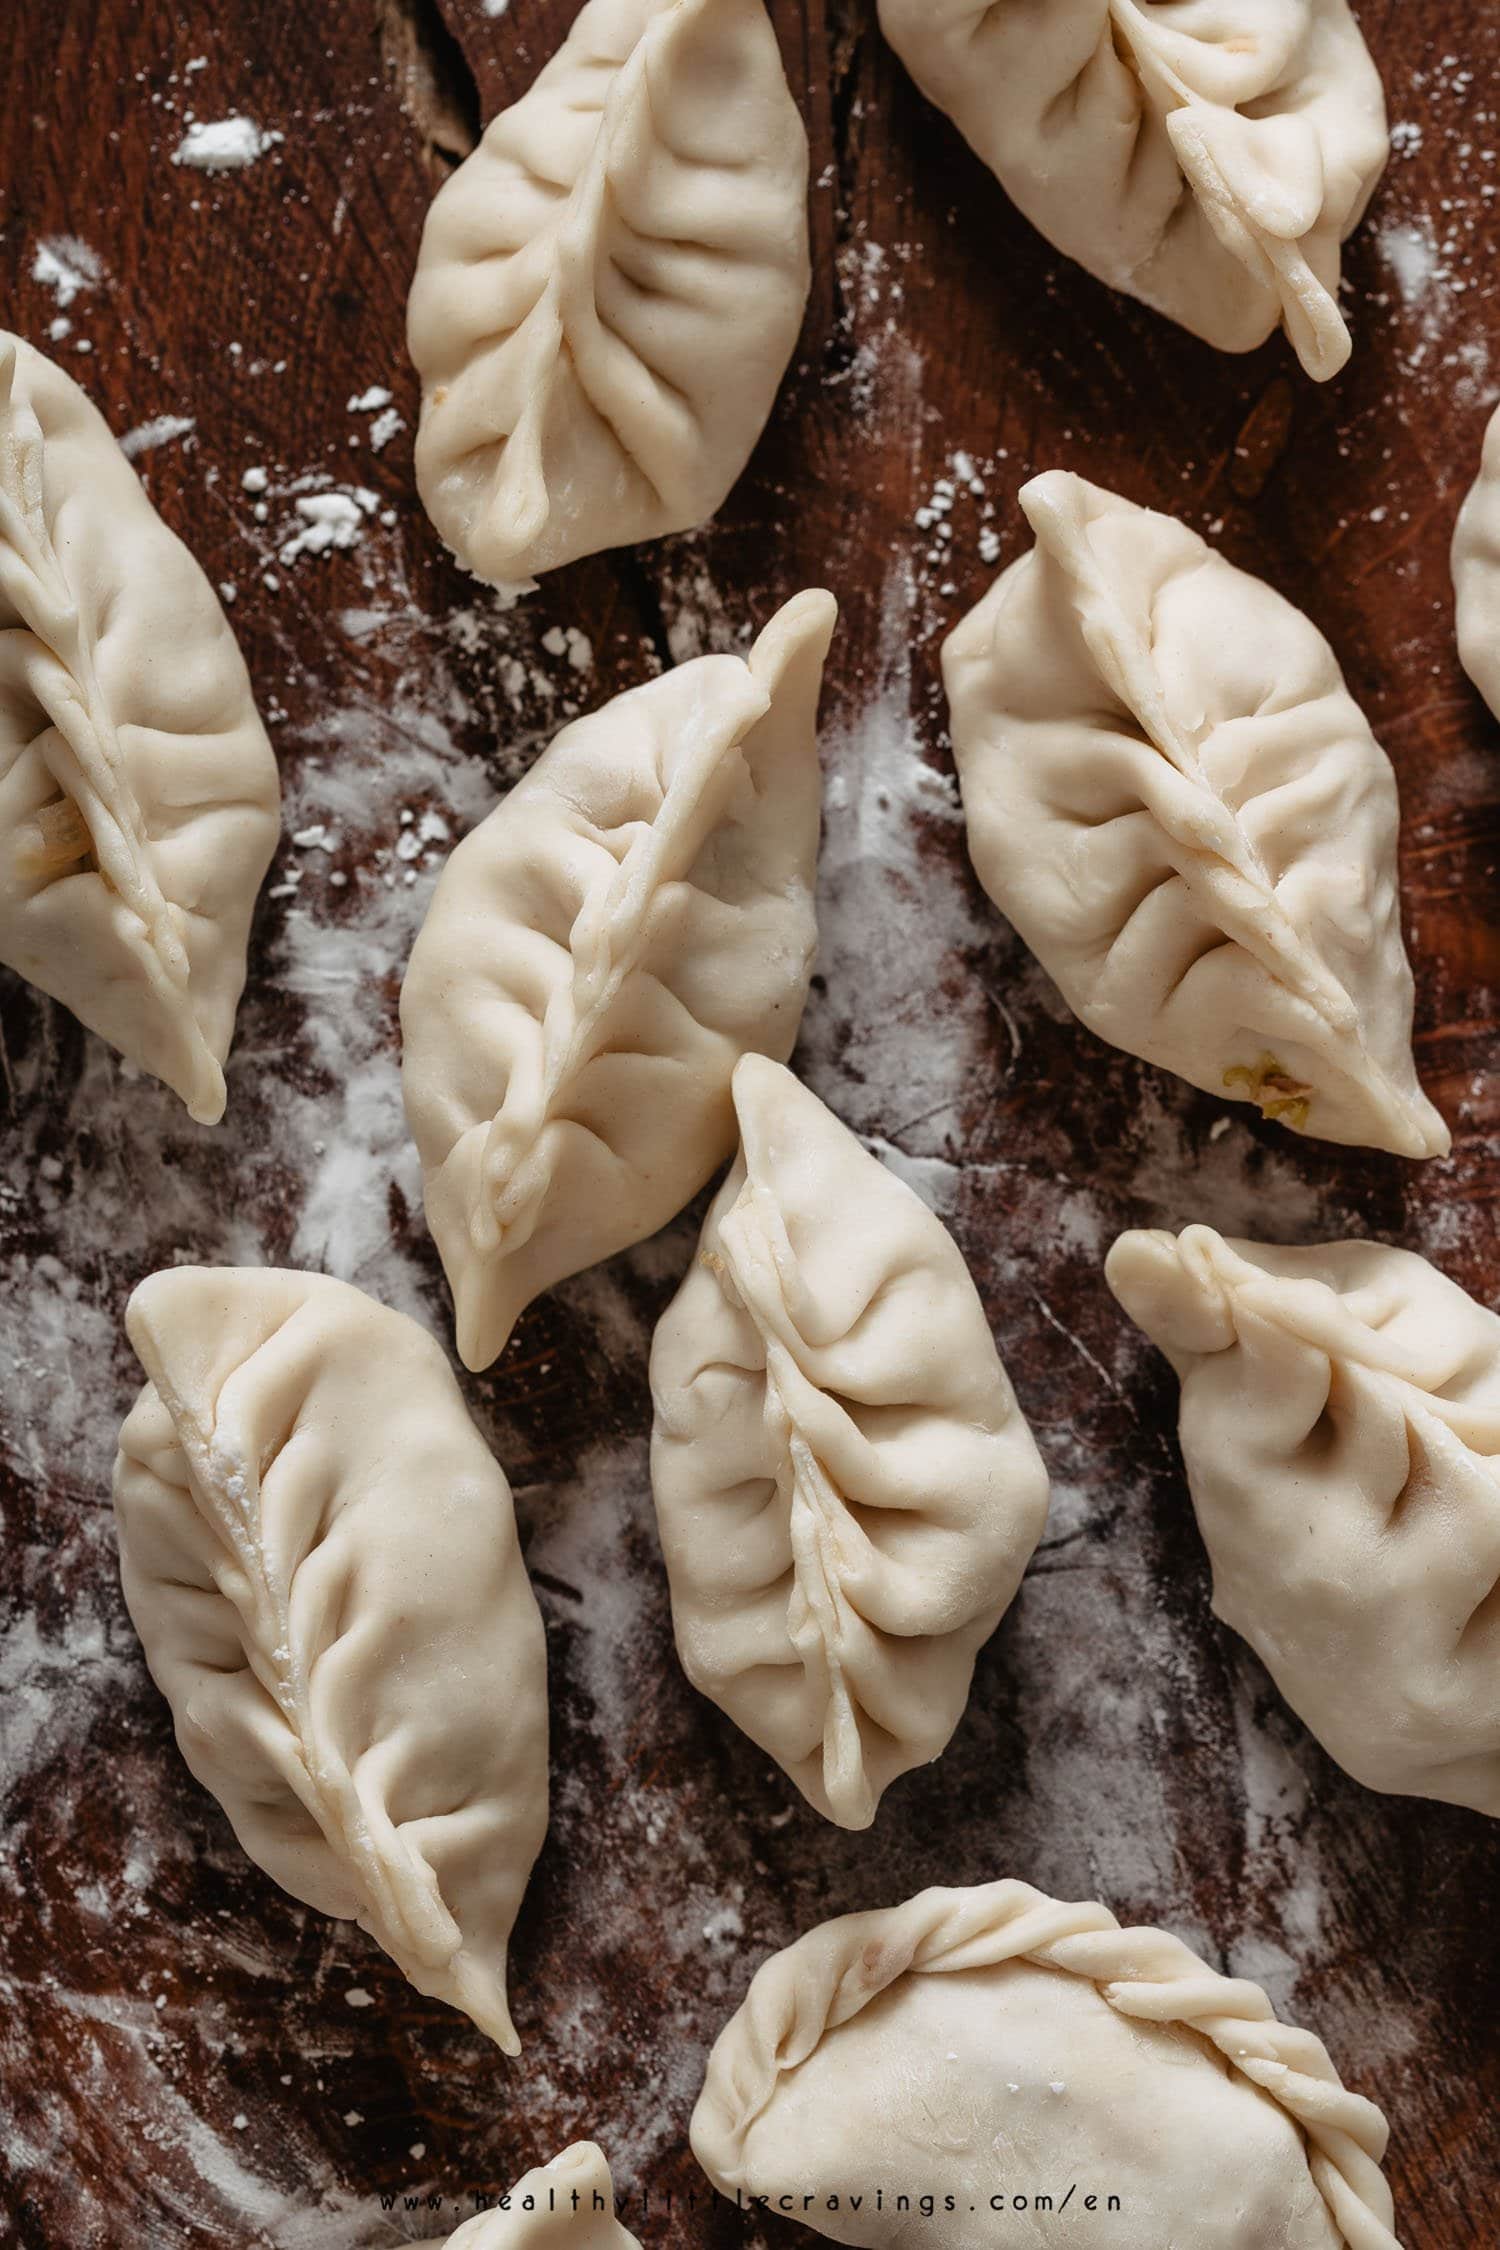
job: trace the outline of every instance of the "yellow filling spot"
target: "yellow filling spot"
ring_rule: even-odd
[[[61,796],[39,807],[17,834],[17,866],[26,877],[51,881],[92,856],[92,838],[81,812],[70,797]]]
[[[1232,1091],[1243,1089],[1247,1097],[1257,1105],[1265,1118],[1285,1123],[1293,1129],[1303,1129],[1306,1124],[1314,1088],[1291,1078],[1274,1054],[1265,1053],[1253,1068],[1242,1064],[1226,1071],[1223,1080],[1225,1088]]]

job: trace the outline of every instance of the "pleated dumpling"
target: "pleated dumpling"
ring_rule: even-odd
[[[1419,1157],[1447,1153],[1450,1135],[1418,1083],[1412,1052],[1413,985],[1402,938],[1397,873],[1398,802],[1394,775],[1323,637],[1305,616],[1259,580],[1231,566],[1185,526],[1059,471],[1033,479],[1019,495],[1037,545],[1005,572],[947,640],[942,660],[972,856],[979,877],[1086,1025],[1101,1037],[1210,1091],[1250,1102],[1297,1133]]]
[[[614,2186],[609,2166],[600,2148],[592,2142],[577,2142],[564,2149],[557,2157],[525,2174],[494,2209],[477,2214],[446,2239],[445,2250],[641,2250],[638,2240],[617,2218]]]
[[[1456,624],[1459,652],[1465,669],[1496,716],[1500,718],[1500,412],[1498,408],[1487,426],[1479,472],[1458,516],[1450,558],[1456,598]]]
[[[781,1764],[817,1810],[850,1829],[868,1826],[890,1781],[939,1755],[963,1715],[976,1654],[1010,1604],[1046,1519],[1047,1478],[960,1252],[940,1221],[783,1067],[751,1055],[733,1075],[741,1155],[708,1212],[694,1265],[656,1331],[650,1367],[654,1406],[652,1476],[679,1649],[687,1676]]]
[[[530,1299],[562,1279],[643,1239],[671,1220],[730,1154],[736,1141],[730,1075],[742,1053],[790,1054],[805,1004],[816,941],[813,889],[821,810],[815,714],[836,608],[828,594],[805,593],[779,612],[747,656],[704,656],[627,693],[564,730],[494,812],[457,847],[441,877],[408,969],[401,998],[406,1111],[423,1165],[427,1215],[454,1293],[459,1353],[471,1369],[489,1365]]]
[[[507,1943],[547,1822],[546,1658],[542,1624],[520,1554],[508,1482],[471,1422],[444,1353],[414,1322],[334,1279],[282,1270],[177,1268],[150,1277],[131,1297],[126,1328],[149,1378],[123,1428],[114,1484],[125,1596],[154,1678],[171,1704],[180,1748],[195,1777],[219,1799],[248,1855],[292,1895],[328,1915],[358,1920],[419,1990],[460,2008],[509,2053],[519,2051],[506,1998]]]
[[[1379,2168],[1388,2133],[1379,2109],[1345,2088],[1319,2039],[1279,2021],[1258,1985],[1224,1977],[1161,1928],[1122,1928],[1103,1905],[1060,1903],[1018,1881],[928,1891],[895,1908],[826,1922],[763,1964],[715,2045],[690,2129],[694,2154],[722,2194],[770,2201],[836,2241],[881,2250],[939,2241],[949,2250],[1032,2250],[1054,2240],[1100,2250],[1396,2250],[1390,2193]]]
[[[101,416],[68,375],[16,337],[0,333],[0,958],[178,1095],[198,1122],[217,1122],[225,1107],[224,1067],[246,970],[246,945],[256,894],[276,843],[279,800],[278,772],[240,653],[209,580],[155,511]]]
[[[1306,370],[1320,381],[1336,373],[1349,357],[1349,335],[1338,301],[1341,244],[1360,220],[1386,162],[1389,146],[1382,84],[1346,0],[879,0],[883,29],[923,92],[950,116],[1023,213],[1047,239],[1100,280],[1158,310],[1221,350],[1244,352],[1283,326]]]
[[[465,567],[494,582],[520,579],[603,549],[691,528],[715,513],[736,481],[765,425],[798,335],[809,287],[806,137],[762,0],[588,0],[564,44],[525,96],[493,121],[478,148],[443,187],[429,214],[410,300],[407,334],[424,393],[415,467],[422,499],[441,536]]]
[[[1363,1240],[1289,1249],[1226,1239],[1201,1225],[1180,1234],[1140,1231],[1121,1236],[1107,1259],[1106,1279],[1126,1311],[1170,1360],[1181,1380],[1180,1436],[1192,1499],[1213,1567],[1214,1611],[1252,1645],[1290,1705],[1339,1765],[1371,1789],[1436,1798],[1500,1817],[1500,1320],[1415,1254]]]

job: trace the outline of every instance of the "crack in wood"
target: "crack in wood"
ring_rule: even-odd
[[[418,137],[423,165],[435,184],[441,184],[476,147],[483,129],[482,108],[478,86],[461,44],[450,29],[437,0],[374,0],[382,66],[395,87],[398,103]]]

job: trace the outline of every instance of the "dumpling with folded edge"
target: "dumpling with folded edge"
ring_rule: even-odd
[[[1223,351],[1249,351],[1282,325],[1307,371],[1319,381],[1336,374],[1349,357],[1350,339],[1338,300],[1342,243],[1361,218],[1387,161],[1389,142],[1382,85],[1347,0],[1015,0],[880,0],[881,26],[923,92],[949,115],[1024,214],[1049,241],[1106,284],[1143,301]]]
[[[889,1910],[852,1914],[821,1925],[763,1963],[714,2047],[690,2129],[695,2157],[726,2197],[767,2197],[831,2239],[871,2250],[1032,2250],[1053,2240],[1083,2250],[1397,2250],[1390,2193],[1379,2168],[1388,2137],[1381,2111],[1345,2087],[1319,2039],[1280,2021],[1258,1985],[1222,1976],[1161,1928],[1122,1928],[1103,1905],[1060,1902],[1016,1880],[961,1889],[932,1888]]]
[[[180,1267],[143,1281],[129,1303],[126,1329],[149,1378],[122,1430],[114,1488],[126,1601],[191,1771],[218,1799],[249,1856],[297,1899],[333,1917],[357,1919],[419,1990],[461,2009],[508,2053],[519,2051],[506,1996],[507,1943],[548,1819],[546,1660],[543,1628],[519,1550],[508,1483],[470,1419],[445,1355],[416,1323],[329,1277],[277,1270]]]
[[[1451,566],[1456,599],[1456,627],[1459,652],[1465,669],[1495,715],[1500,718],[1500,412],[1498,408],[1486,428],[1479,471],[1459,513],[1451,547]]]
[[[421,498],[444,541],[467,568],[494,582],[522,579],[600,550],[688,529],[712,517],[732,489],[765,425],[800,329],[809,287],[806,136],[762,0],[591,0],[526,96],[494,120],[477,149],[442,188],[428,217],[409,305],[409,346],[424,388],[415,466]]]
[[[497,1357],[522,1310],[543,1289],[655,1233],[695,1195],[735,1146],[730,1076],[742,1053],[790,1054],[805,1003],[817,939],[813,899],[821,800],[815,714],[837,607],[827,593],[801,594],[772,620],[747,655],[695,658],[565,728],[496,810],[458,846],[443,872],[411,957],[401,997],[405,1110],[422,1160],[427,1216],[454,1294],[459,1354],[476,1371]]]
[[[224,1067],[246,971],[246,945],[254,904],[278,834],[279,776],[240,652],[207,577],[155,511],[102,417],[67,374],[18,338],[0,333],[0,958],[181,1097],[196,1121],[216,1123],[225,1108]]]
[[[1418,1083],[1412,1051],[1413,985],[1402,938],[1397,873],[1398,800],[1392,767],[1346,687],[1331,648],[1310,621],[1263,582],[1233,567],[1186,526],[1060,471],[1023,486],[1019,501],[1037,540],[950,635],[942,657],[972,858],[979,877],[1086,1025],[1104,1039],[1209,1091],[1252,1102],[1293,1132],[1420,1157],[1447,1153],[1450,1135]]]
[[[1128,1314],[1167,1356],[1181,1380],[1180,1438],[1195,1510],[1213,1568],[1214,1612],[1250,1643],[1293,1709],[1338,1763],[1369,1788],[1454,1802],[1500,1818],[1500,1320],[1419,1256],[1378,1242],[1343,1241],[1296,1249],[1226,1239],[1203,1225],[1182,1232],[1130,1231],[1110,1250],[1105,1278]]]
[[[977,1652],[1010,1604],[1045,1522],[1048,1481],[959,1249],[935,1215],[783,1067],[750,1055],[733,1075],[741,1154],[705,1219],[697,1257],[652,1343],[652,1477],[680,1654],[689,1678],[781,1763],[813,1806],[845,1827],[867,1827],[889,1782],[939,1755],[962,1717]]]
[[[492,2210],[477,2214],[446,2239],[444,2250],[635,2250],[640,2242],[617,2218],[613,2176],[601,2149],[592,2142],[577,2142],[564,2149],[557,2157],[527,2173]]]

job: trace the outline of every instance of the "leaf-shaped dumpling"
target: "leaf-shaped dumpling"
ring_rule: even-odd
[[[1391,2194],[1379,2168],[1389,2136],[1379,2109],[1345,2087],[1319,2038],[1279,2020],[1260,1986],[1220,1975],[1176,1937],[1157,1927],[1123,1928],[1102,1904],[1060,1902],[1016,1880],[959,1889],[931,1888],[892,1909],[852,1914],[821,1925],[763,1963],[714,2047],[690,2129],[693,2153],[720,2191],[746,2205],[766,2197],[824,2235],[869,2250],[1047,2250],[1396,2250]]]
[[[592,2142],[576,2142],[547,2163],[530,2170],[496,2207],[469,2220],[446,2239],[445,2250],[641,2250],[637,2238],[618,2220],[611,2170],[600,2148]]]
[[[1111,1250],[1105,1276],[1126,1311],[1167,1356],[1181,1379],[1180,1437],[1194,1506],[1213,1567],[1214,1611],[1253,1646],[1293,1709],[1338,1763],[1369,1788],[1454,1802],[1500,1817],[1500,1320],[1415,1254],[1362,1240],[1291,1249],[1225,1239],[1202,1225],[1181,1233],[1127,1232]]]
[[[408,342],[424,388],[415,468],[422,499],[441,536],[465,567],[494,582],[520,579],[603,549],[690,528],[716,512],[751,456],[795,344],[809,288],[806,137],[762,0],[591,0],[526,97],[494,120],[477,149],[438,194],[428,218],[409,305]]]
[[[276,842],[279,796],[277,770],[240,653],[212,588],[189,552],[159,518],[101,417],[69,376],[17,338],[0,333],[0,957],[183,1099],[195,1120],[215,1123],[225,1109],[224,1079],[255,897]]]
[[[504,1990],[508,1939],[547,1821],[546,1660],[542,1625],[518,1547],[509,1485],[469,1417],[444,1353],[415,1323],[341,1282],[300,1272],[179,1267],[156,1274],[134,1292],[126,1327],[149,1378],[122,1430],[115,1485],[125,1598],[192,1773],[219,1799],[248,1855],[298,1900],[365,1928],[418,1989],[462,2009],[509,2053],[519,2051]]]
[[[1460,511],[1452,544],[1451,563],[1456,599],[1456,623],[1459,652],[1465,669],[1496,716],[1500,718],[1500,412],[1498,408],[1487,426],[1479,473]]]
[[[654,1406],[652,1476],[680,1655],[689,1678],[783,1766],[815,1808],[847,1828],[867,1827],[889,1782],[939,1755],[962,1717],[977,1652],[1008,1607],[1046,1519],[1047,1478],[958,1248],[938,1219],[783,1067],[751,1055],[733,1076],[741,1155],[707,1215],[694,1265],[657,1328],[650,1367]]]
[[[1314,1137],[1424,1157],[1447,1152],[1450,1136],[1417,1082],[1411,1048],[1413,986],[1402,940],[1396,870],[1398,803],[1393,769],[1347,689],[1330,647],[1308,619],[1265,584],[1228,564],[1187,527],[1060,472],[1033,479],[1019,496],[1037,541],[951,634],[942,656],[972,855],[978,875],[1084,1022],[1101,1037],[1206,1089],[1257,1103],[1265,1114]]]
[[[671,1220],[734,1148],[731,1070],[745,1051],[790,1055],[806,998],[816,938],[812,891],[821,811],[815,711],[836,608],[828,594],[805,593],[779,612],[746,659],[704,656],[627,693],[563,730],[503,802],[451,855],[412,954],[401,998],[406,1110],[423,1165],[427,1215],[455,1297],[459,1353],[471,1369],[489,1365],[532,1297],[569,1275],[643,1239]]]
[[[1283,325],[1307,372],[1322,381],[1349,358],[1349,335],[1338,302],[1341,243],[1359,222],[1385,164],[1389,147],[1382,85],[1346,0],[879,0],[882,28],[922,90],[949,115],[1025,215],[1049,241],[1099,279],[1157,309],[1221,350],[1248,351]]]

